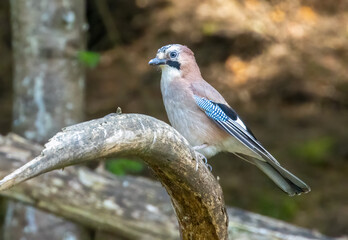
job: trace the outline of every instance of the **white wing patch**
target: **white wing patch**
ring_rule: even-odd
[[[237,120],[234,121],[239,124],[243,129],[244,127],[244,130],[248,131],[247,127],[246,126],[242,120],[238,117],[237,116]]]

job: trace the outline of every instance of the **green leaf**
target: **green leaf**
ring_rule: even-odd
[[[135,161],[127,159],[113,159],[106,162],[106,169],[113,173],[114,174],[119,176],[123,176],[127,174],[128,173],[137,173],[141,171],[142,170],[144,166],[142,163]]]
[[[91,68],[93,68],[97,66],[100,60],[100,54],[95,52],[85,51],[81,51],[79,52],[78,53],[78,60],[85,65]]]

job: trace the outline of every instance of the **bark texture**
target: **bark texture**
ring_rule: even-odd
[[[14,101],[12,130],[17,133],[36,142],[44,143],[64,126],[76,123],[82,120],[84,109],[84,71],[77,57],[78,51],[84,50],[85,7],[84,0],[69,1],[61,0],[48,1],[44,0],[11,0],[12,36],[14,63]],[[28,239],[43,240],[48,239],[48,234],[50,239],[64,239],[64,237],[73,237],[77,239],[89,239],[87,230],[41,211],[37,211],[33,208],[28,208],[20,203],[9,202],[4,230],[4,240]],[[57,225],[54,231],[47,231],[49,225]],[[65,232],[65,236],[61,236],[61,232]]]
[[[29,139],[39,142],[44,143],[64,126],[70,125],[82,121],[84,100],[84,71],[77,58],[77,52],[84,49],[85,4],[83,0],[72,1],[56,0],[52,1],[42,0],[11,0],[12,29],[13,35],[14,67],[14,97],[13,130]]]
[[[79,222],[91,227],[100,229],[115,233],[122,239],[179,239],[178,225],[168,195],[159,183],[140,177],[117,177],[107,174],[96,173],[84,167],[67,168],[62,171],[54,171],[25,182],[0,194],[37,206],[43,209]],[[240,240],[306,240],[313,239],[328,240],[332,239],[316,232],[291,225],[284,222],[248,212],[239,209],[227,208],[227,212],[229,216],[229,239]],[[41,146],[33,144],[26,140],[10,133],[7,137],[0,137],[0,177],[4,176],[9,172],[16,169],[35,156],[42,150]],[[97,239],[109,239],[105,232],[103,236],[97,236]],[[202,237],[194,239],[211,239]]]
[[[148,116],[135,114],[111,114],[106,117],[82,123],[65,128],[48,142],[40,155],[2,180],[0,189],[4,189],[46,172],[100,158],[113,157],[117,155],[131,155],[140,157],[150,166],[169,194],[171,198],[179,223],[182,239],[227,239],[227,217],[220,185],[201,160],[196,159],[196,155],[187,142],[179,133],[167,124]]]

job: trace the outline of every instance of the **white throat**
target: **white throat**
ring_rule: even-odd
[[[167,92],[170,86],[169,86],[171,82],[175,79],[180,78],[180,72],[178,69],[168,66],[163,66],[165,67],[160,67],[162,68],[161,83],[161,90],[163,95],[166,95]]]

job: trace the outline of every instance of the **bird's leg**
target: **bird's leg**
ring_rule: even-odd
[[[202,149],[206,147],[208,147],[208,145],[206,144],[201,144],[203,145],[195,146],[192,148],[195,150],[196,156],[196,172],[198,169],[198,161],[197,159],[199,158],[204,161],[205,166],[211,171],[212,171],[212,169],[211,165],[208,164],[208,161],[206,157],[202,154],[196,151]]]
[[[193,148],[195,151],[200,150],[206,147],[208,147],[208,145],[206,144],[201,144],[203,145],[193,146]]]
[[[196,151],[200,150],[206,147],[208,147],[208,145],[207,144],[203,144],[201,145],[195,146],[192,148]],[[207,164],[207,159],[204,155],[200,154],[204,157],[200,159],[204,160],[205,164]]]

